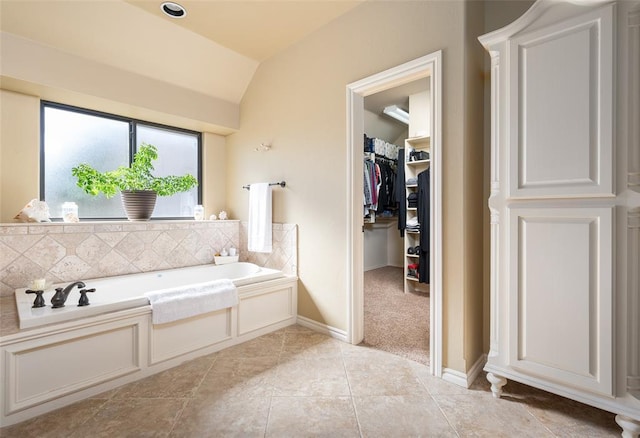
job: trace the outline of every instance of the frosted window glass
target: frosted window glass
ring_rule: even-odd
[[[44,111],[44,198],[50,209],[51,217],[60,218],[62,202],[71,201],[78,203],[79,217],[84,218],[120,218],[125,217],[119,194],[110,199],[100,195],[95,197],[84,193],[76,184],[77,180],[71,173],[71,168],[81,163],[86,163],[101,171],[112,170],[122,165],[129,165],[129,122],[45,106]]]
[[[198,134],[171,130],[153,126],[138,124],[136,132],[137,144],[138,148],[142,143],[153,144],[158,150],[158,158],[154,163],[154,175],[159,176],[175,175],[180,176],[188,173],[198,178]],[[172,196],[158,197],[153,217],[193,217],[193,207],[198,204],[198,188],[196,187],[187,192],[179,193]]]
[[[45,104],[43,108],[43,152],[44,168],[43,173],[44,199],[49,205],[52,218],[61,218],[63,202],[77,202],[80,219],[126,219],[119,194],[108,200],[102,194],[94,197],[83,192],[76,184],[77,180],[71,174],[71,168],[85,162],[100,171],[113,170],[120,166],[128,166],[132,148],[130,131],[134,133],[137,140],[136,148],[143,142],[157,146],[159,159],[155,161],[153,174],[157,176],[191,174],[199,179],[199,145],[200,137],[197,132],[183,131],[169,127],[154,126],[130,119],[92,113],[88,111]],[[193,207],[199,203],[197,187],[188,192],[166,197],[158,197],[152,218],[183,217],[193,217]]]

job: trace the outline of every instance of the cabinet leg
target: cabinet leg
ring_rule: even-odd
[[[500,398],[502,394],[502,387],[507,383],[507,379],[503,377],[496,375],[492,373],[487,373],[487,379],[491,384],[491,390],[495,398]]]
[[[640,434],[640,421],[632,419],[628,417],[621,415],[616,415],[615,420],[618,425],[623,429],[622,438],[638,438]]]

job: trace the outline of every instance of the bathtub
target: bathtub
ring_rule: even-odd
[[[297,319],[297,277],[247,263],[234,263],[217,266],[209,265],[105,278],[84,280],[87,288],[96,288],[96,292],[89,294],[90,306],[78,307],[79,290],[75,288],[61,309],[52,309],[50,303],[55,287],[63,287],[67,284],[51,285],[43,296],[48,307],[32,309],[34,295],[26,295],[24,288],[15,292],[20,327],[27,329],[0,337],[0,356],[3,362],[0,368],[0,424],[7,426],[96,395],[165,370],[191,359],[222,350],[296,323]],[[164,324],[152,324],[152,308],[143,294],[148,291],[207,281],[220,278],[231,278],[238,288],[238,305]]]
[[[63,322],[111,312],[150,305],[148,299],[143,295],[148,292],[220,279],[231,279],[237,287],[280,278],[284,275],[281,271],[260,267],[251,263],[241,262],[221,265],[206,265],[104,278],[82,280],[86,285],[86,289],[95,288],[96,292],[87,294],[90,302],[89,306],[79,307],[78,303],[80,296],[79,289],[75,287],[68,297],[64,307],[53,309],[50,303],[56,287],[65,287],[68,283],[53,284],[47,287],[43,295],[47,307],[32,308],[35,295],[25,293],[27,288],[16,289],[15,293],[20,329],[31,328],[49,324]]]

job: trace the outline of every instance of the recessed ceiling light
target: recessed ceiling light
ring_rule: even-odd
[[[167,15],[173,18],[182,18],[186,16],[186,9],[182,6],[176,3],[172,2],[164,2],[161,6],[161,10]]]

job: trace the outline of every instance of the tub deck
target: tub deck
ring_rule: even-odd
[[[43,295],[46,306],[39,308],[31,307],[36,296],[26,294],[27,287],[15,290],[15,301],[18,313],[19,327],[23,329],[82,318],[149,305],[149,301],[144,294],[148,292],[200,283],[225,278],[232,279],[236,287],[283,277],[285,275],[281,271],[265,268],[249,263],[240,262],[232,265],[205,265],[160,271],[84,280],[87,289],[95,288],[97,292],[87,294],[91,305],[83,307],[77,305],[80,297],[79,288],[74,288],[69,294],[65,307],[53,309],[50,304],[56,287],[65,287],[66,284],[49,285]]]

